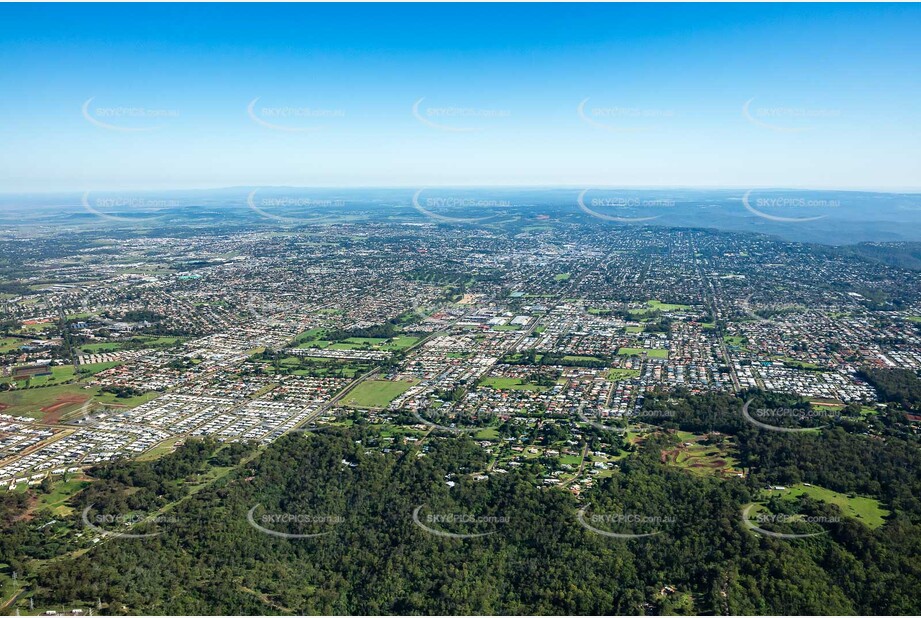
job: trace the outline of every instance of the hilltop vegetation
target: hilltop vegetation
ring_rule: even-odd
[[[815,433],[791,434],[759,431],[740,417],[741,399],[722,394],[672,399],[678,415],[662,425],[733,435],[747,479],[718,480],[663,464],[659,455],[675,441],[667,432],[648,436],[621,462],[619,468],[578,500],[569,492],[541,487],[528,466],[481,481],[473,480],[488,459],[472,438],[460,436],[407,445],[386,454],[372,448],[379,438],[361,426],[284,437],[250,460],[244,447],[192,441],[157,462],[115,462],[93,471],[98,481],[71,500],[78,510],[93,504],[93,513],[141,513],[148,519],[130,531],[159,533],[147,538],[106,538],[82,555],[66,553],[81,545],[57,524],[42,531],[16,518],[28,505],[20,493],[3,497],[3,562],[16,566],[39,607],[101,605],[103,613],[190,614],[687,614],[912,614],[920,608],[916,592],[921,581],[920,481],[914,471],[921,468],[917,439],[900,437],[897,415],[871,420],[888,433],[885,441],[873,440],[846,425]],[[742,524],[741,508],[758,498],[764,484],[801,482],[875,498],[892,511],[881,526],[870,528],[832,504],[799,494],[766,506],[838,522],[821,525],[827,534],[797,541],[755,535]],[[628,540],[607,537],[579,525],[578,510],[590,503],[590,525],[612,532],[656,534]],[[490,534],[464,540],[433,535],[412,521],[417,507],[426,526],[454,534]],[[283,538],[257,529],[247,521],[251,508],[264,528],[288,534],[323,534],[312,538]],[[210,466],[235,466],[222,476],[206,473]],[[625,513],[647,517],[648,521],[616,519]],[[653,396],[650,411],[662,402]]]

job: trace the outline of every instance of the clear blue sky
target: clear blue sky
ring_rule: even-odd
[[[921,5],[707,5],[119,5],[0,5],[0,192],[207,187],[250,185],[361,186],[497,185],[809,187],[904,189],[921,187]]]

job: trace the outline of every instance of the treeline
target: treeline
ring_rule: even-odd
[[[127,385],[119,385],[106,385],[101,387],[99,391],[114,394],[116,398],[129,398],[142,395],[146,391]]]
[[[387,323],[360,328],[327,330],[323,335],[326,340],[333,341],[340,341],[352,338],[380,338],[389,339],[398,335],[400,331],[396,320]]]
[[[889,403],[896,403],[906,410],[921,410],[921,380],[913,370],[894,368],[890,369],[874,368],[864,368],[857,374],[869,383],[876,389],[881,401]]]

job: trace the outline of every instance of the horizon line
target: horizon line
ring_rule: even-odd
[[[363,191],[374,190],[400,190],[413,191],[435,189],[462,189],[466,190],[485,189],[530,190],[605,190],[620,189],[658,191],[663,190],[732,191],[759,190],[784,191],[823,191],[907,194],[921,193],[921,187],[849,187],[803,186],[739,185],[641,185],[569,184],[549,185],[527,184],[453,184],[347,185],[335,185],[245,184],[232,185],[160,188],[72,188],[53,190],[0,191],[0,196],[21,196],[64,195],[94,192],[101,193],[121,191],[148,192],[209,191],[267,189],[313,189]]]

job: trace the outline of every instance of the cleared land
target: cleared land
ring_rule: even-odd
[[[344,397],[343,404],[350,407],[367,408],[383,408],[396,398],[418,382],[418,380],[392,381],[386,380],[366,380],[357,386]]]
[[[77,493],[90,485],[90,482],[85,480],[59,480],[53,484],[51,492],[47,494],[39,494],[34,509],[48,508],[56,515],[66,516],[72,513],[74,509],[64,504]]]
[[[732,443],[728,437],[724,436],[707,437],[709,436],[680,431],[676,435],[682,443],[675,447],[661,452],[661,459],[663,463],[671,464],[695,473],[708,475],[713,474],[724,476],[737,475],[740,471],[737,459],[731,455]]]
[[[0,392],[0,412],[17,416],[24,416],[37,419],[44,419],[54,417],[59,417],[64,413],[77,408],[90,398],[92,392],[84,388],[79,384],[65,384],[39,388],[19,389],[10,391]]]
[[[28,344],[30,340],[13,337],[4,337],[0,339],[0,353],[6,353],[17,349],[24,345]]]
[[[836,505],[841,510],[842,515],[860,520],[870,528],[877,528],[885,523],[884,517],[888,515],[889,511],[883,508],[878,500],[872,498],[843,494],[821,487],[813,485],[798,484],[782,490],[771,490],[765,492],[765,497],[778,495],[792,500],[806,494],[813,499]]]
[[[651,358],[668,358],[668,349],[637,348],[623,347],[617,350],[618,355],[638,356],[644,354]]]
[[[640,374],[640,370],[615,368],[608,371],[606,377],[607,379],[615,382],[638,377]]]

